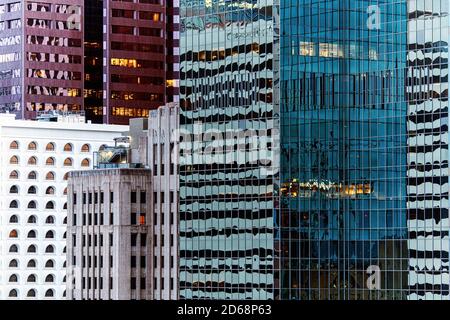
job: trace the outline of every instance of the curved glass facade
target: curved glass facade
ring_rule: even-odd
[[[180,174],[180,299],[274,299],[273,258],[273,213],[276,197],[275,191],[278,169],[273,148],[278,131],[278,114],[273,95],[275,77],[274,44],[278,30],[274,27],[276,13],[271,0],[233,1],[228,0],[190,1],[181,1],[180,70],[180,98],[181,112],[180,117],[183,140],[180,146],[181,159]],[[187,140],[186,135],[194,139]]]

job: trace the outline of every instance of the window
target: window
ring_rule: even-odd
[[[46,175],[46,180],[55,180],[55,174],[52,172],[48,172]]]
[[[47,144],[46,147],[46,151],[54,151],[55,149],[55,144],[51,142]]]
[[[12,274],[9,278],[9,282],[13,282],[14,283],[18,282],[18,278],[16,274]]]
[[[10,187],[10,189],[9,193],[14,194],[18,194],[18,190],[19,191],[17,186],[15,185],[14,185]]]
[[[141,204],[145,204],[146,202],[146,193],[145,191],[141,191],[140,194],[140,202]]]
[[[27,268],[35,268],[36,266],[36,260],[32,259],[30,260],[29,260],[27,264]]]
[[[10,202],[9,208],[18,208],[18,201],[16,200],[14,200]]]
[[[47,283],[53,283],[54,281],[54,276],[51,274],[50,274],[46,276],[45,281]]]
[[[32,215],[28,218],[28,219],[27,223],[32,224],[33,224],[37,223],[37,219],[36,216]]]
[[[45,238],[48,239],[53,239],[54,237],[54,232],[50,230],[50,231],[47,232]]]
[[[16,141],[12,141],[10,144],[10,149],[16,150],[19,149],[19,143]]]
[[[89,167],[90,165],[90,160],[86,158],[84,159],[83,159],[81,163],[81,167]]]
[[[34,289],[30,289],[27,294],[27,297],[36,297],[36,291]]]
[[[28,165],[35,166],[33,165],[37,165],[37,158],[33,156],[29,158],[28,161]]]
[[[36,238],[36,231],[34,230],[32,230],[28,232],[27,238]]]
[[[45,252],[48,253],[54,253],[54,246],[50,245],[49,244],[46,248]]]
[[[36,180],[37,178],[37,173],[35,171],[31,171],[28,175],[28,179],[31,180]]]
[[[45,294],[45,297],[53,297],[54,295],[54,291],[52,289],[48,289]]]
[[[72,158],[66,158],[64,161],[64,166],[67,167],[71,167],[73,166],[73,162]]]
[[[64,181],[67,181],[69,177],[69,172],[65,173],[65,174],[63,178]]]
[[[91,149],[89,144],[84,144],[81,148],[81,152],[86,153],[86,152],[90,152],[90,148]]]
[[[12,179],[18,179],[19,177],[19,173],[15,170],[14,170],[10,173],[9,178]]]
[[[11,245],[9,249],[9,253],[18,253],[18,249],[17,245],[13,244],[14,245]]]
[[[46,195],[54,195],[55,193],[55,188],[51,186],[47,188],[46,191]]]
[[[67,210],[67,203],[64,203],[63,208],[63,210]]]
[[[35,201],[30,201],[27,206],[28,209],[36,209],[37,207],[37,205]]]
[[[53,268],[54,266],[54,261],[52,260],[47,260],[47,262],[45,264],[45,268]]]
[[[30,245],[27,250],[28,253],[36,253],[36,246],[34,245]]]
[[[132,247],[136,246],[137,242],[137,234],[132,233],[131,236],[131,245]]]
[[[46,204],[45,208],[48,209],[55,209],[55,205],[53,201],[48,201]]]
[[[37,150],[37,146],[36,142],[30,142],[28,145],[28,150]]]
[[[73,150],[73,145],[69,143],[67,143],[64,147],[64,151],[67,152],[72,152]]]
[[[68,193],[68,188],[66,187],[63,192],[63,195],[67,195]],[[75,202],[75,204],[76,204],[76,203]]]
[[[10,159],[9,163],[12,165],[15,165],[19,164],[19,158],[16,156],[12,156]]]
[[[18,293],[16,289],[12,289],[11,291],[10,289],[9,296],[10,297],[17,297],[18,295]]]
[[[63,224],[67,224],[67,218],[66,216],[63,220]],[[76,221],[76,219],[73,220]]]
[[[14,224],[19,222],[18,216],[16,215],[12,215],[9,220],[9,224],[10,223]]]
[[[133,191],[131,193],[131,203],[136,203],[136,197],[137,199],[136,194],[136,193],[137,192]]]
[[[54,166],[55,164],[55,158],[51,157],[50,157],[46,159],[46,165],[49,166]]]
[[[45,223],[48,224],[54,224],[55,222],[55,220],[54,216],[48,216],[46,219]]]
[[[34,186],[30,186],[28,189],[28,194],[36,194],[37,192],[37,188]]]
[[[18,231],[14,229],[12,230],[11,230],[9,234],[9,238],[18,238]]]
[[[18,266],[18,261],[16,259],[12,259],[14,260],[11,260],[9,264],[9,268],[17,268]]]

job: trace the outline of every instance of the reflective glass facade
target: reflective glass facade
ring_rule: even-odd
[[[278,123],[278,109],[273,96],[276,79],[276,65],[277,13],[272,0],[233,1],[229,0],[185,0],[181,2],[180,79],[181,130],[186,133],[180,146],[180,299],[274,299],[274,251],[273,230],[278,169],[272,148],[277,135]],[[193,139],[186,140],[191,133]]]
[[[281,9],[281,195],[276,237],[279,266],[279,290],[277,299],[401,299],[406,297],[408,264],[406,193],[407,145],[405,81],[407,46],[407,1],[324,0],[320,1],[285,0],[280,3]],[[366,282],[373,268],[381,270],[378,290],[370,290]]]

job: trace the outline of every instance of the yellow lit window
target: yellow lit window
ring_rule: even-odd
[[[169,87],[174,87],[176,83],[176,81],[172,79],[168,80],[166,80],[166,86]]]

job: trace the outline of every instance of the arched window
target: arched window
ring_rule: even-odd
[[[55,209],[55,205],[53,201],[49,201],[46,203],[46,207],[44,208],[49,209]]]
[[[35,268],[36,266],[36,260],[32,259],[30,260],[29,260],[27,264],[27,268]]]
[[[18,194],[19,191],[18,186],[14,185],[10,187],[10,189],[9,193],[14,194]]]
[[[66,245],[63,249],[63,253],[66,253],[67,247],[66,249]]]
[[[19,158],[17,156],[13,156],[9,159],[11,160],[9,161],[11,165],[15,165],[19,164]]]
[[[36,194],[37,192],[37,188],[34,186],[30,186],[28,189],[28,194]]]
[[[50,157],[46,159],[46,165],[49,166],[54,166],[55,164],[55,159],[52,157]]]
[[[67,210],[67,203],[64,203],[63,208],[63,210]]]
[[[32,283],[36,282],[36,275],[32,274],[30,274],[27,279],[27,282]]]
[[[89,167],[90,165],[90,160],[86,158],[84,159],[83,159],[81,163],[81,167]]]
[[[10,202],[9,208],[18,208],[18,201],[16,200],[14,200]]]
[[[33,224],[37,223],[37,219],[36,216],[32,215],[30,216],[29,217],[27,221],[27,223],[32,224]]]
[[[13,244],[14,245],[11,245],[9,249],[9,253],[17,253],[18,251],[18,249],[17,245]]]
[[[55,174],[52,172],[48,172],[46,175],[46,180],[55,180]]]
[[[36,180],[37,178],[37,173],[35,171],[31,171],[28,175],[28,179],[31,180]]]
[[[12,230],[11,230],[9,234],[9,238],[18,238],[18,231],[14,229]]]
[[[50,283],[54,282],[54,276],[51,274],[50,274],[46,276],[45,281],[45,282]]]
[[[64,166],[67,167],[72,167],[73,165],[73,160],[70,158],[66,158],[64,161]]]
[[[64,260],[63,267],[64,268],[66,268],[67,264],[66,260],[65,262]]]
[[[67,195],[68,193],[68,188],[66,187],[63,192],[63,195]]]
[[[37,143],[33,141],[34,142],[30,142],[28,145],[28,150],[37,150]]]
[[[12,215],[9,220],[9,224],[10,223],[14,224],[19,222],[18,216],[16,215]]]
[[[18,282],[18,278],[16,274],[12,274],[9,278],[9,282],[15,283]]]
[[[54,295],[54,291],[52,289],[48,289],[45,294],[45,297],[53,297]]]
[[[64,147],[64,151],[67,152],[72,152],[73,150],[73,145],[69,143],[67,143]]]
[[[63,293],[63,297],[66,297],[66,290],[64,290]]]
[[[49,244],[46,248],[45,252],[48,253],[54,253],[54,246],[50,245]]]
[[[19,143],[16,141],[12,141],[10,144],[10,149],[16,150],[19,149]]]
[[[66,231],[65,233],[64,231],[63,238],[64,239],[68,238],[67,237]]]
[[[32,230],[28,232],[27,238],[36,238],[36,231],[34,230]]]
[[[36,297],[36,291],[34,289],[30,289],[27,293],[27,297]]]
[[[10,289],[9,296],[10,297],[18,297],[18,291],[16,289],[12,289],[11,291]]]
[[[55,144],[53,142],[49,142],[46,146],[46,151],[54,151],[55,149]]]
[[[48,224],[54,224],[55,222],[55,220],[54,216],[48,216],[46,219],[45,223]]]
[[[18,261],[16,259],[12,259],[14,260],[11,260],[9,264],[9,268],[17,268],[18,266]]]
[[[33,200],[29,202],[27,208],[30,209],[36,209],[37,207],[37,205],[35,201]]]
[[[37,165],[37,158],[33,156],[29,158],[28,161],[28,165],[33,166],[33,165]]]
[[[54,195],[55,193],[55,188],[51,186],[47,188],[46,191],[46,195]]]
[[[66,276],[64,276],[63,281],[63,283],[66,283]]]
[[[89,144],[84,144],[81,148],[81,152],[85,153],[90,152],[90,148],[91,149]]]
[[[45,238],[48,239],[53,239],[54,237],[54,232],[50,230],[50,231],[47,232]]]
[[[9,178],[12,179],[17,179],[19,178],[19,174],[18,171],[14,170],[10,173]]]
[[[63,221],[63,224],[67,224],[67,217],[65,217]]]
[[[69,176],[69,172],[65,173],[65,174],[63,178],[64,181],[67,181]]]
[[[47,260],[45,266],[45,268],[53,268],[54,266],[54,261],[52,260]]]
[[[30,245],[27,250],[28,253],[36,253],[36,246],[34,245]]]

